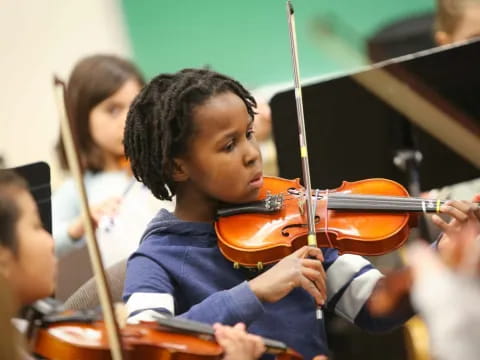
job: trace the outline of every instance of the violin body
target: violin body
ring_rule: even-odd
[[[194,360],[205,360],[222,359],[224,354],[222,347],[215,341],[214,330],[210,325],[184,319],[164,317],[159,317],[154,321],[143,321],[137,324],[127,324],[120,331],[120,337],[123,353],[123,359]],[[35,329],[35,334],[31,341],[33,353],[48,359],[78,359],[101,360],[111,359],[110,347],[108,341],[105,323],[100,320],[93,320],[82,315],[78,317],[74,314],[68,314],[48,316],[40,321],[40,326]],[[266,348],[266,353],[274,355],[276,360],[302,360],[302,356],[281,342],[263,337]]]
[[[223,350],[215,341],[203,339],[197,336],[159,330],[157,322],[143,322],[137,325],[128,325],[120,331],[125,359],[176,359],[180,360],[199,359],[222,359]],[[111,359],[110,349],[105,328],[103,321],[96,321],[92,323],[64,323],[51,325],[38,329],[33,347],[34,353],[49,359],[78,359],[101,360]]]
[[[408,193],[402,185],[388,179],[369,179],[355,182],[344,182],[338,189],[316,192],[315,225],[318,247],[330,247],[338,249],[340,253],[350,253],[362,255],[380,255],[400,247],[406,240],[415,219],[413,212],[396,209],[380,209],[391,199],[408,198]],[[219,247],[224,256],[233,262],[248,267],[253,267],[278,261],[306,244],[308,231],[307,216],[304,210],[304,189],[298,181],[271,177],[265,177],[259,196],[260,201],[273,194],[282,194],[282,204],[277,211],[269,213],[246,211],[230,216],[220,216],[215,223],[216,232],[219,239]],[[366,203],[365,209],[361,203]],[[373,197],[375,203],[370,202]],[[386,200],[382,201],[384,195]]]

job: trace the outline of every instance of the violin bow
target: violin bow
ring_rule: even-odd
[[[309,246],[318,247],[315,226],[315,205],[312,200],[312,192],[308,154],[303,106],[302,93],[300,81],[300,75],[295,25],[294,11],[291,0],[287,0],[286,7],[289,30],[292,63],[294,79],[296,105],[299,136],[300,153],[302,168],[302,175],[305,188],[306,206],[306,210],[308,229],[307,242]],[[322,318],[321,308],[317,308],[317,318]]]
[[[76,183],[81,205],[82,214],[84,222],[87,247],[95,276],[99,297],[104,319],[112,357],[113,360],[123,360],[123,354],[119,327],[114,312],[111,294],[109,290],[97,241],[95,235],[91,214],[89,210],[85,187],[83,180],[80,160],[76,145],[75,140],[72,134],[71,126],[65,101],[66,88],[65,83],[54,75],[54,88],[57,105],[60,117],[62,139],[64,143],[68,164]]]

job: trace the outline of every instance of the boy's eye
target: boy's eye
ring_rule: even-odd
[[[230,152],[234,149],[235,145],[235,141],[233,140],[229,142],[224,148],[225,151]]]
[[[254,136],[255,132],[253,128],[250,128],[247,132],[247,139],[252,139]]]

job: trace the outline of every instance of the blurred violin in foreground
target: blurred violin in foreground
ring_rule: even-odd
[[[155,321],[141,322],[136,325],[129,324],[120,329],[123,354],[126,359],[174,359],[178,360],[201,359],[222,359],[224,354],[222,347],[215,341],[213,328],[209,325],[189,320],[157,316]],[[64,314],[46,316],[40,320],[32,341],[32,345],[34,353],[48,359],[92,359],[96,360],[111,359],[110,350],[104,323],[91,312],[84,313]],[[281,342],[264,338],[266,353],[275,355],[277,360],[302,360],[301,356],[292,350],[287,348],[285,344]]]

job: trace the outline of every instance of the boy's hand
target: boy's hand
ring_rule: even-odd
[[[219,344],[224,350],[224,355],[223,360],[254,360],[259,358],[265,351],[265,346],[261,337],[246,332],[245,324],[239,323],[232,327],[222,325],[217,322],[214,326],[216,339]]]
[[[323,256],[321,249],[308,246],[304,246],[283,259],[270,269],[250,281],[249,283],[252,290],[261,301],[271,302],[275,302],[281,299],[290,293],[295,287],[303,287],[306,291],[312,295],[318,305],[324,305],[326,298],[326,275],[322,264]]]
[[[450,215],[453,219],[448,223],[435,214],[432,218],[432,221],[443,230],[444,233],[438,244],[440,256],[449,264],[453,265],[457,263],[461,255],[459,252],[465,247],[461,245],[468,239],[475,239],[480,233],[480,207],[476,203],[465,201],[448,201],[441,208],[442,213]],[[480,200],[480,195],[476,195],[473,200],[476,202]]]

